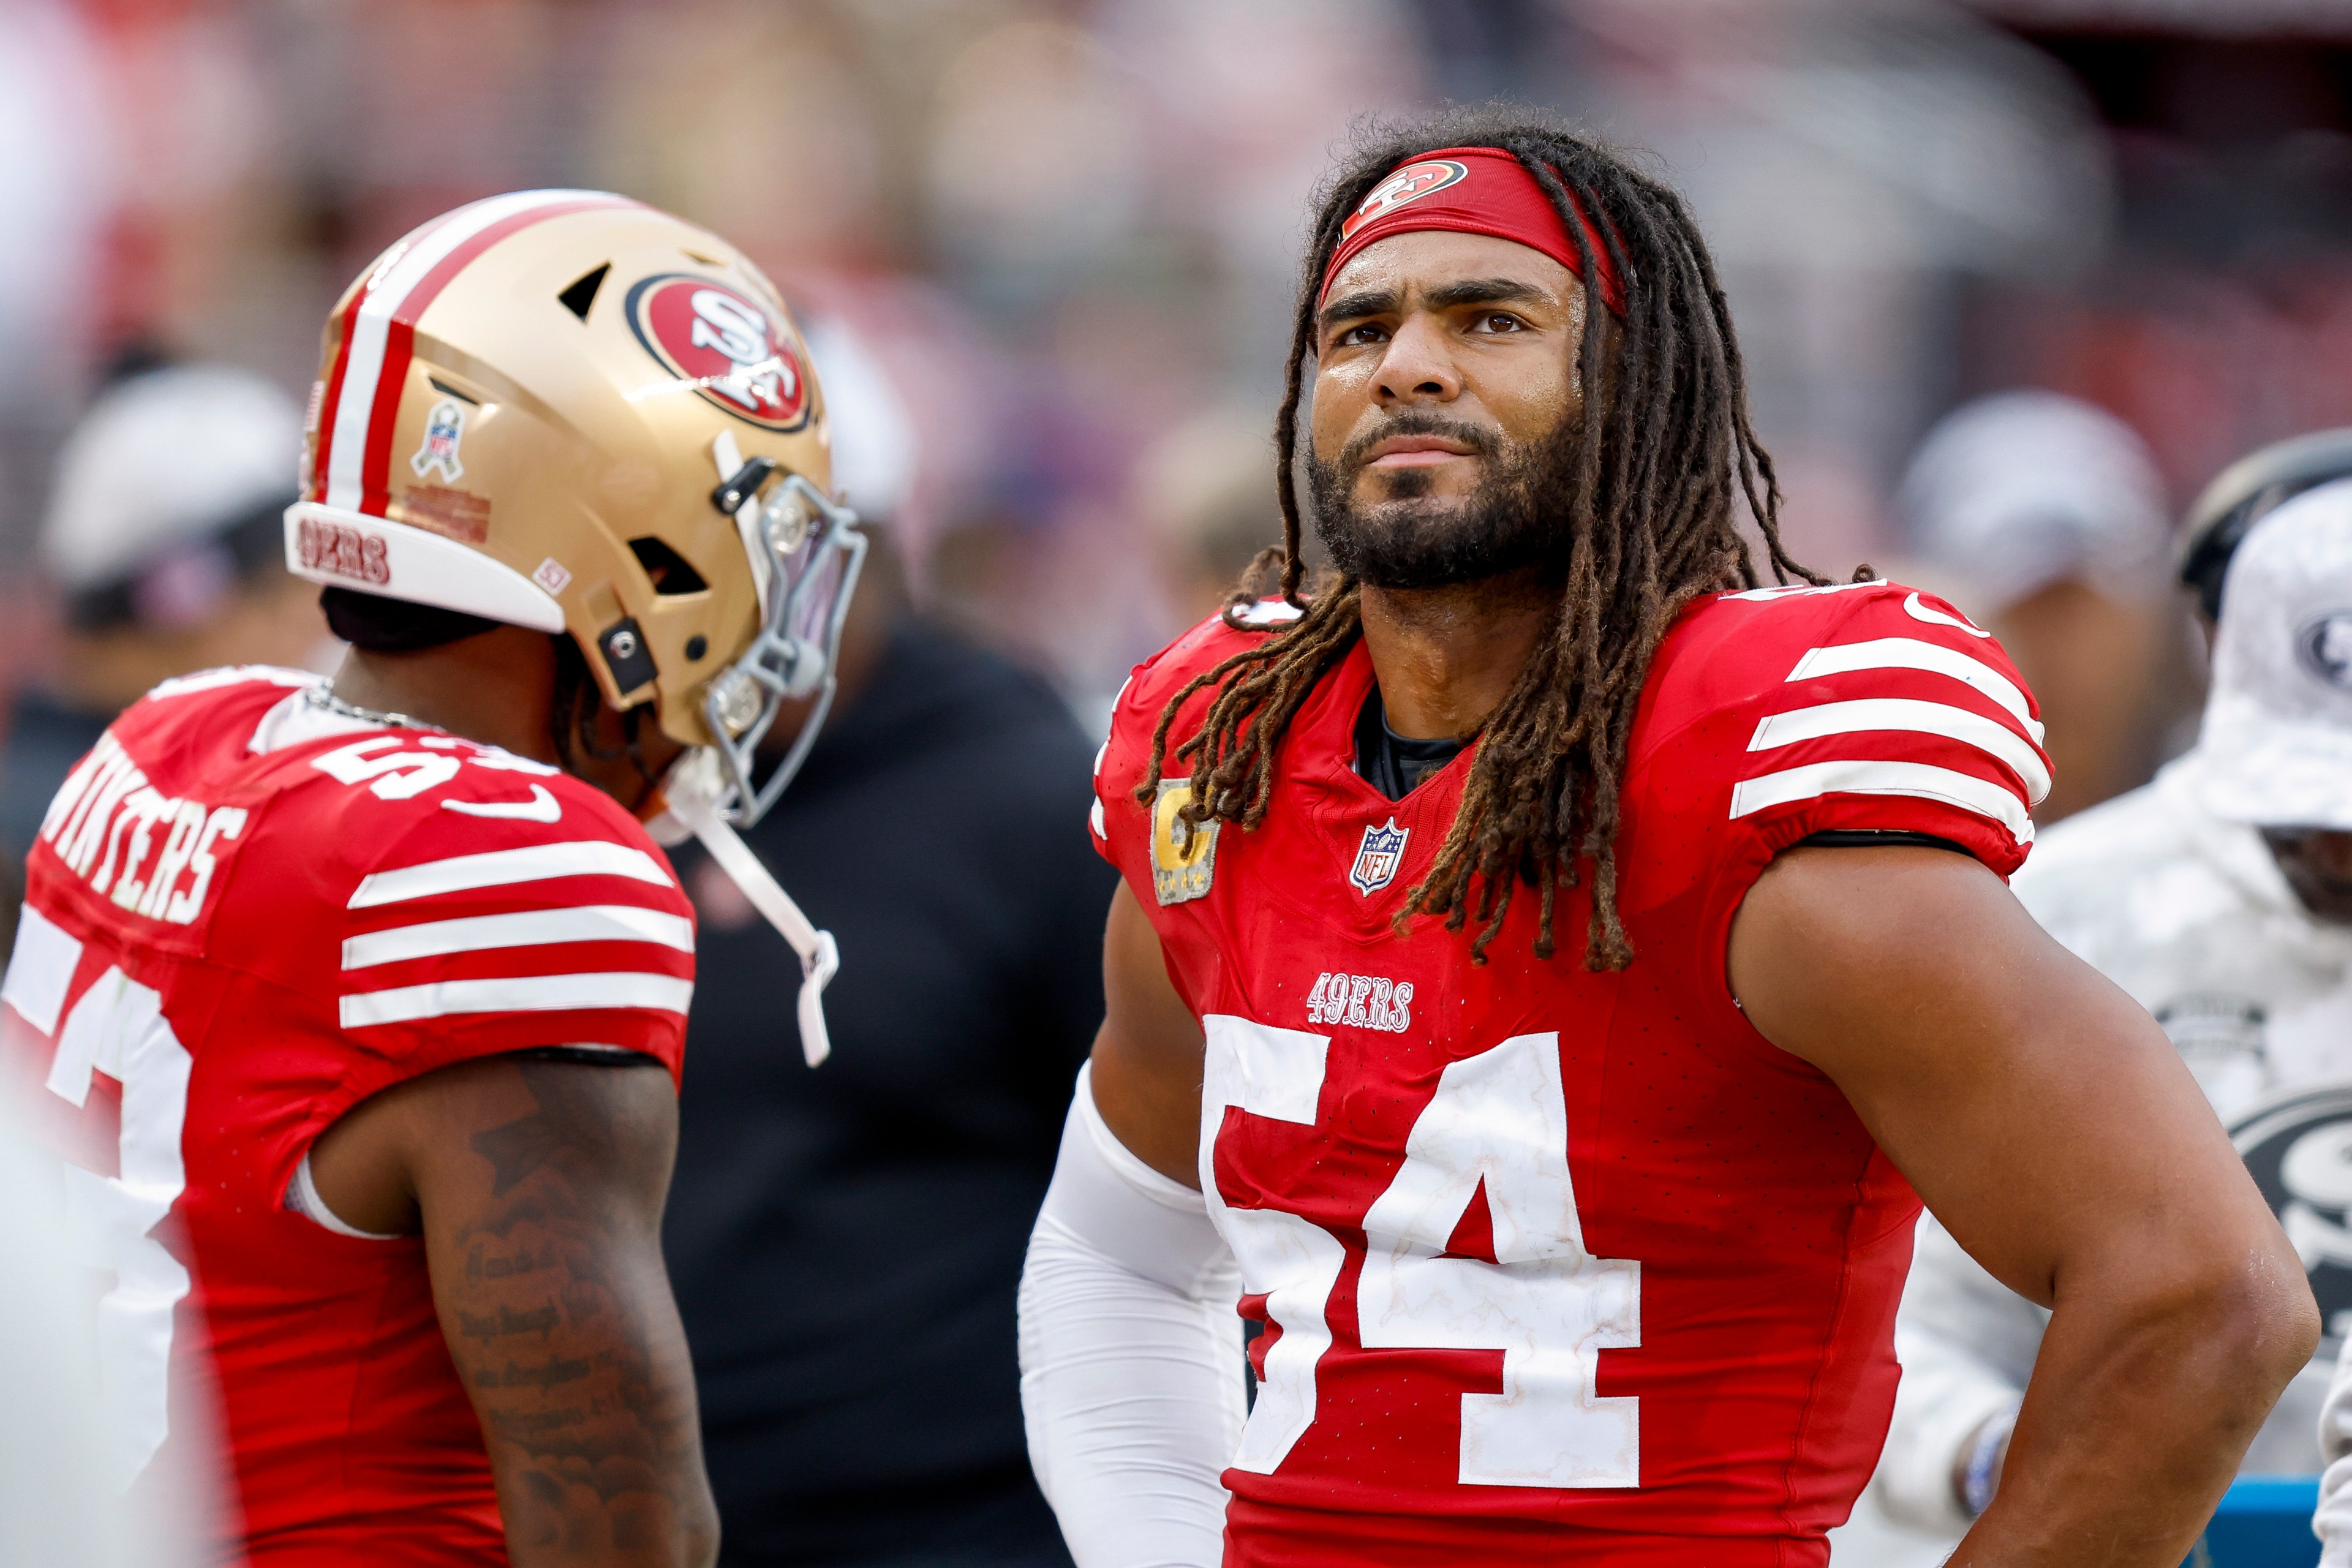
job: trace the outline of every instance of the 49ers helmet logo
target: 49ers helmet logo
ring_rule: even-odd
[[[782,323],[767,307],[740,290],[699,276],[673,274],[646,279],[633,288],[626,302],[631,328],[647,351],[711,403],[754,424],[776,430],[797,430],[808,418],[808,379]]]
[[[1468,170],[1463,163],[1446,159],[1432,159],[1411,163],[1400,169],[1376,187],[1342,226],[1342,238],[1397,208],[1446,188],[1466,178]]]

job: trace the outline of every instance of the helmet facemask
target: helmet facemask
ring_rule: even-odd
[[[747,648],[705,687],[701,707],[726,793],[717,805],[724,821],[747,827],[763,817],[798,772],[822,727],[836,690],[840,645],[846,616],[869,543],[855,515],[798,473],[783,472],[767,457],[742,461],[731,437],[722,434],[714,444],[714,458],[723,475],[711,504],[736,520],[757,584],[761,624]],[[756,781],[757,752],[785,701],[815,700],[788,751],[764,781]]]

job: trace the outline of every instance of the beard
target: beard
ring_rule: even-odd
[[[1466,424],[1427,410],[1408,410],[1352,438],[1331,462],[1310,452],[1306,462],[1316,531],[1340,571],[1355,581],[1385,589],[1425,589],[1476,581],[1547,564],[1565,566],[1569,540],[1566,501],[1576,481],[1576,423],[1566,416],[1553,433],[1534,442],[1508,444],[1490,427]],[[1407,468],[1382,475],[1387,498],[1364,505],[1356,500],[1358,488],[1376,443],[1396,436],[1428,436],[1459,441],[1485,460],[1485,473],[1472,492],[1455,499],[1434,497],[1433,475],[1426,468]]]

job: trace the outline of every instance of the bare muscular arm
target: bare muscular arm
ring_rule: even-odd
[[[423,1232],[442,1330],[483,1426],[515,1568],[702,1568],[715,1560],[719,1524],[703,1468],[691,1366],[658,1244],[677,1135],[677,1100],[667,1074],[653,1063],[609,1066],[501,1057],[443,1069],[375,1097],[328,1131],[312,1153],[320,1195],[345,1220],[365,1230]]]
[[[1129,1150],[1161,1173],[1197,1189],[1201,1102],[1204,1053],[1202,1031],[1168,978],[1158,937],[1124,881],[1114,894],[1105,937],[1106,1018],[1093,1048],[1091,1078],[1095,1099],[1108,1126]]]
[[[2043,933],[1991,873],[1967,858],[1931,848],[1800,849],[1780,857],[1749,893],[1733,928],[1728,956],[1732,989],[1764,1037],[1829,1074],[1928,1206],[1969,1251],[2011,1289],[2053,1310],[1994,1502],[1950,1560],[1955,1568],[2171,1568],[2181,1561],[2285,1382],[2309,1360],[2319,1326],[2301,1268],[2167,1037],[2127,996]]]

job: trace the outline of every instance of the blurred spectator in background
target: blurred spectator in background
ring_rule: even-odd
[[[2329,480],[2352,476],[2352,427],[2315,431],[2273,443],[2229,465],[2199,496],[2183,521],[2178,552],[2178,580],[2189,592],[2209,653],[2220,615],[2228,570],[2237,550],[2256,523],[2287,500]]]
[[[269,380],[227,364],[189,363],[139,370],[109,387],[64,444],[38,547],[41,566],[62,597],[62,628],[46,685],[17,695],[0,765],[0,847],[21,861],[58,784],[110,720],[160,680],[194,670],[239,664],[305,665],[318,659],[328,637],[310,587],[283,571],[283,509],[295,499],[302,412]]]
[[[2011,886],[2044,928],[2152,1011],[2179,1049],[2303,1257],[2328,1336],[2252,1443],[2242,1473],[2308,1475],[2320,1470],[2316,1417],[2339,1347],[2352,1327],[2352,479],[2315,487],[2259,519],[2226,566],[2210,691],[2197,745],[2144,787],[2081,815],[2045,835]],[[1896,1332],[1905,1374],[1873,1498],[1898,1521],[1943,1533],[1940,1559],[1996,1488],[2008,1434],[2050,1313],[1996,1282],[1933,1219],[1923,1219]]]
[[[1948,416],[1928,433],[1903,481],[1899,500],[1913,545],[1952,599],[1997,637],[2025,675],[2040,703],[2054,783],[2035,817],[2045,826],[2145,782],[2158,760],[2170,698],[2182,682],[2178,610],[2165,574],[2169,511],[2161,478],[2143,440],[2120,420],[2080,400],[2047,392],[2021,390],[1976,399]]]
[[[1149,523],[1160,559],[1160,577],[1179,623],[1190,626],[1218,611],[1238,589],[1243,575],[1261,551],[1278,542],[1283,529],[1275,496],[1275,460],[1268,417],[1236,407],[1221,407],[1181,426],[1147,452],[1138,469],[1135,501],[1136,513]]]
[[[696,1361],[707,1452],[729,1564],[1066,1565],[1069,1560],[1025,1458],[1014,1347],[1014,1296],[1028,1231],[1046,1187],[1069,1085],[1101,1019],[1100,934],[1113,879],[1087,843],[1093,746],[1043,681],[910,616],[888,516],[910,485],[911,445],[874,395],[887,385],[847,370],[857,348],[836,326],[808,332],[844,440],[835,453],[836,486],[866,510],[877,540],[843,639],[841,694],[803,769],[778,807],[745,835],[840,943],[842,968],[825,995],[834,1054],[818,1071],[803,1066],[790,1005],[799,966],[725,875],[694,851],[677,863],[701,913],[677,1174],[665,1222],[668,1260]],[[793,726],[781,721],[769,744],[787,746]]]

